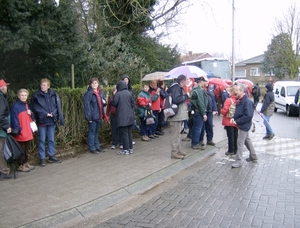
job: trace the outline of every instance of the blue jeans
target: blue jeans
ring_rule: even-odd
[[[139,117],[140,119],[140,136],[149,136],[151,134],[150,131],[150,125],[146,125],[146,120],[144,120],[144,117]]]
[[[270,125],[270,120],[271,116],[265,116],[267,115],[264,116],[265,118],[263,122],[266,128],[266,135],[272,135],[273,133],[273,131]]]
[[[100,149],[100,145],[98,136],[98,132],[100,128],[102,122],[100,121],[102,120],[95,120],[90,123],[89,121],[88,124],[88,145],[90,150],[92,151],[98,149]]]
[[[46,135],[47,137],[48,145],[47,150],[48,148],[48,153],[49,157],[51,157],[55,155],[55,143],[54,139],[55,129],[56,125],[54,124],[50,125],[42,126],[38,126],[38,136],[39,134],[38,150],[39,158],[41,159],[45,159],[45,145]]]
[[[200,136],[200,141],[203,141],[204,139],[204,132],[206,132],[207,141],[212,141],[213,137],[213,117],[212,112],[208,112],[207,115],[207,120],[204,122],[202,130]]]
[[[192,134],[192,138],[191,145],[194,146],[198,145],[200,141],[200,136],[204,123],[203,116],[199,112],[195,112],[193,115],[193,119]]]

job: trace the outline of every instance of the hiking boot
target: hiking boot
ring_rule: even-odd
[[[155,139],[155,137],[156,136],[152,135],[147,136],[151,139]]]
[[[269,139],[270,135],[266,135],[261,139]]]
[[[213,141],[209,141],[208,140],[207,145],[215,146],[215,143]]]
[[[35,168],[36,167],[29,164],[30,163],[25,163],[24,165],[25,167],[31,169],[29,170],[34,170]]]
[[[259,160],[258,159],[256,155],[254,156],[250,156],[247,158],[246,159],[247,163],[248,162]]]
[[[9,179],[13,178],[13,176],[9,174],[6,174],[1,172],[0,175],[0,180],[2,180],[0,181]]]
[[[185,156],[188,154],[185,152],[181,151],[177,153],[180,155]]]
[[[45,159],[41,159],[40,161],[40,165],[41,167],[45,167],[46,166],[46,162]]]
[[[54,163],[61,163],[61,160],[57,159],[55,156],[51,156],[50,158],[49,156],[49,162]]]
[[[190,142],[192,140],[188,137],[186,137],[181,140],[185,142]]]
[[[142,141],[147,141],[148,142],[152,140],[147,136],[145,135],[143,136],[141,136]]]
[[[276,134],[271,134],[273,135],[270,135],[268,139],[271,140],[275,135]]]
[[[236,161],[232,163],[232,168],[238,168],[242,166],[242,164],[243,163],[239,162]]]
[[[184,156],[179,154],[175,152],[172,152],[171,154],[171,158],[178,159],[184,159]]]
[[[30,169],[25,167],[25,165],[20,165],[17,170],[20,172],[29,172],[30,170]]]

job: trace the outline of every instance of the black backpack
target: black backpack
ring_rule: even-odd
[[[145,111],[144,120],[146,121],[146,125],[150,125],[155,123],[155,118],[157,117],[155,117],[151,108],[152,107],[146,107]]]

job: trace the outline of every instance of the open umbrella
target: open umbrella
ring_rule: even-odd
[[[238,79],[233,83],[241,83],[245,85],[250,88],[253,86],[253,82],[247,79]]]
[[[145,75],[142,79],[142,81],[146,81],[159,80],[166,80],[165,76],[166,72],[161,72],[157,71],[157,72],[150,73]]]
[[[208,81],[209,81],[209,85],[213,84],[213,85],[218,86],[222,89],[220,90],[225,90],[223,89],[229,86],[223,79],[217,78],[209,78]]]
[[[181,66],[174,68],[165,74],[165,78],[170,79],[174,79],[178,77],[180,75],[184,75],[189,78],[197,78],[202,76],[206,78],[207,76],[206,72],[199,68],[200,67],[189,65],[183,65],[185,66]]]
[[[222,79],[230,86],[232,86],[233,83],[232,80],[228,79]]]

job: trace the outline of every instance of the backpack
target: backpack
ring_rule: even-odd
[[[231,103],[231,104],[228,111],[227,116],[229,118],[233,118],[233,117],[235,113],[236,105],[230,97]]]
[[[150,125],[155,123],[155,118],[156,118],[153,114],[153,112],[151,108],[152,107],[147,107],[145,110],[144,120],[146,121],[146,125]]]
[[[168,118],[172,117],[177,114],[178,110],[178,106],[177,105],[172,103],[172,98],[170,93],[165,99],[164,104],[164,111],[165,121]]]

